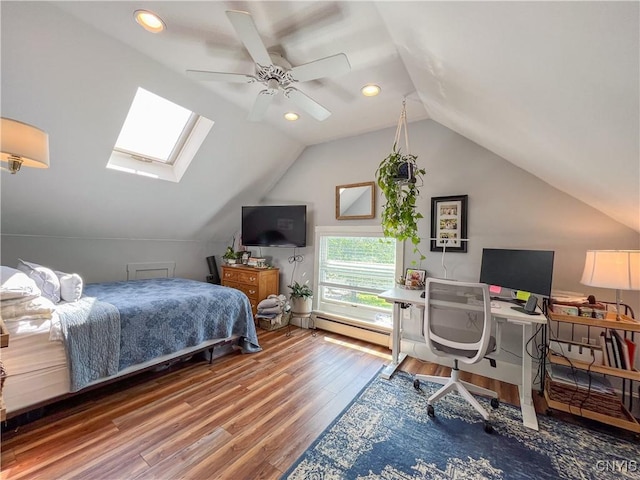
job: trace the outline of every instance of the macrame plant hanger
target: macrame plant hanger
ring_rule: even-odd
[[[406,146],[405,154],[408,155],[410,152],[409,147],[408,130],[406,116],[406,98],[403,98],[402,107],[401,113],[399,118],[394,142],[394,149],[397,149],[399,144],[402,131],[404,129],[405,146]]]
[[[403,98],[402,104],[402,108],[397,127],[393,146],[393,150],[397,152],[401,152],[399,146],[403,130],[404,132],[405,150],[402,156],[406,157],[407,161],[401,168],[399,172],[400,178],[404,178],[401,183],[415,182],[415,174],[416,168],[415,161],[416,157],[410,154],[406,108],[406,98]]]

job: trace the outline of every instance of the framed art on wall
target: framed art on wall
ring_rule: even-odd
[[[455,196],[431,197],[431,240],[430,251],[442,251],[446,245],[446,251],[457,252],[467,252],[467,207],[468,195],[459,195]]]

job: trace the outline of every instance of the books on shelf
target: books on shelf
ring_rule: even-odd
[[[626,370],[634,370],[636,346],[632,340],[625,338],[615,329],[609,329],[604,336],[607,347],[609,366]]]
[[[611,341],[613,349],[615,364],[616,368],[625,369],[624,361],[622,353],[620,344],[619,335],[614,329],[610,329]]]
[[[616,349],[614,346],[615,343],[608,329],[606,331],[601,334],[602,337],[601,342],[604,342],[604,351],[607,353],[604,355],[607,359],[608,366],[614,368],[620,368],[618,358],[616,354]]]
[[[631,340],[627,338],[625,338],[625,342],[627,345],[630,361],[630,369],[633,370],[635,369],[636,347],[636,343]]]

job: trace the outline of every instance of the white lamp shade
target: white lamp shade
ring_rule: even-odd
[[[586,254],[585,265],[581,283],[590,286],[615,289],[620,290],[640,290],[640,250],[589,250]]]
[[[48,168],[49,164],[49,151],[48,134],[37,128],[27,124],[14,120],[2,117],[0,127],[0,143],[1,161],[8,162],[11,156],[18,157],[23,161],[22,166],[40,168]]]

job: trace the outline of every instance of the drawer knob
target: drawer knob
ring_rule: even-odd
[[[256,279],[256,277],[250,277],[250,281],[255,281]]]
[[[256,292],[256,290],[249,290],[250,294],[255,294]]]

